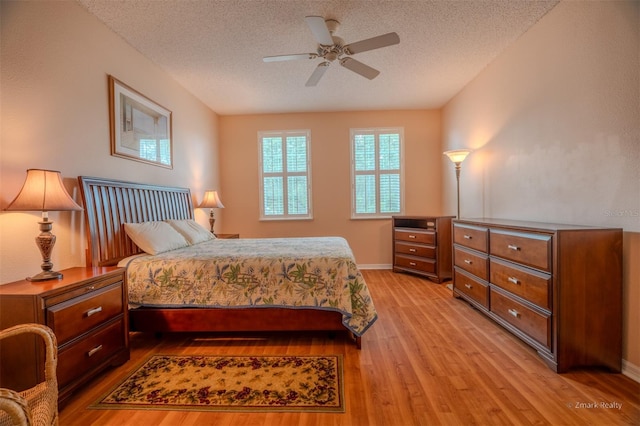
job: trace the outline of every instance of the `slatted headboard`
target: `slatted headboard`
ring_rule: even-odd
[[[105,266],[117,264],[121,259],[141,252],[125,233],[123,224],[170,219],[194,219],[193,206],[190,190],[185,188],[152,185],[100,178],[80,176],[78,178],[84,205],[84,211],[88,241],[87,266]]]

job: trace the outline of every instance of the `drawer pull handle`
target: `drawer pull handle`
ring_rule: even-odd
[[[472,289],[472,285],[468,284],[465,284],[465,287],[468,289]]]
[[[510,249],[515,251],[519,251],[520,250],[520,246],[519,248],[518,246],[509,244],[508,247]]]
[[[96,353],[103,349],[103,345],[99,345],[89,351],[87,354],[90,357],[94,355]]]
[[[415,252],[418,251],[414,248],[410,248],[409,251],[411,252]]]
[[[409,262],[409,265],[411,266],[415,266],[418,265],[414,262]]]
[[[472,260],[466,259],[465,258],[464,263],[465,263],[469,265],[473,264],[472,263]]]
[[[462,237],[465,239],[471,240],[472,238],[472,236],[470,235],[466,235],[466,234]]]
[[[86,316],[89,317],[95,314],[102,312],[103,309],[102,306],[100,306],[89,310],[86,312]]]
[[[93,286],[89,286],[85,288],[85,292],[89,292],[95,290],[95,286],[91,285]]]
[[[517,278],[513,277],[508,277],[507,280],[512,283],[516,285],[520,285],[520,281]]]
[[[407,236],[411,239],[415,239],[417,237],[414,235],[409,234],[411,235]]]
[[[509,314],[510,314],[516,318],[518,318],[520,317],[520,313],[517,310],[513,309],[508,309]]]

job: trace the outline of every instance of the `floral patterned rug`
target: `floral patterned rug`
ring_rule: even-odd
[[[101,409],[136,409],[216,411],[304,411],[344,412],[342,355],[320,356],[193,356],[153,355],[120,384],[90,407]]]

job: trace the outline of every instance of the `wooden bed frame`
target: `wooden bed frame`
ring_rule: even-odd
[[[120,260],[142,252],[125,233],[123,223],[177,219],[194,219],[193,206],[190,190],[185,188],[152,185],[100,178],[80,176],[78,179],[85,207],[84,211],[88,241],[87,256],[87,265],[98,266],[116,265]],[[253,332],[278,331],[347,331],[355,342],[357,347],[361,349],[361,337],[353,335],[342,323],[342,314],[338,312],[308,309],[264,308],[223,309],[207,308],[139,308],[129,310],[130,329],[134,331],[153,332]]]

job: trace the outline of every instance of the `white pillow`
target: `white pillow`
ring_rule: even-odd
[[[195,244],[210,240],[215,238],[213,234],[194,220],[189,219],[185,220],[165,220],[177,231],[191,244]]]
[[[154,255],[164,252],[188,246],[189,244],[185,238],[167,223],[160,221],[151,221],[153,222],[133,223],[124,223],[125,232],[138,247],[145,252]]]

